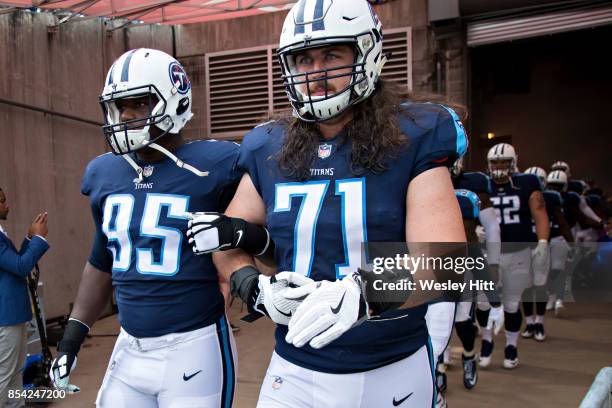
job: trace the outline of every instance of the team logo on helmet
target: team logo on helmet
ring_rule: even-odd
[[[172,62],[169,66],[169,73],[171,82],[175,85],[179,93],[184,94],[188,92],[190,88],[190,82],[188,77],[182,66],[177,62]]]
[[[318,157],[322,159],[326,159],[327,158],[331,155],[332,149],[332,145],[326,143],[319,145],[318,152]]]

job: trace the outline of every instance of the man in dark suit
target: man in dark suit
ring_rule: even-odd
[[[32,318],[31,306],[27,288],[27,276],[49,247],[45,238],[48,232],[47,223],[47,212],[36,217],[30,227],[27,236],[23,241],[20,251],[16,248],[0,224],[0,408],[24,406],[24,400],[8,399],[8,390],[22,389],[22,371],[26,354],[27,336],[26,325]],[[9,210],[4,192],[0,188],[0,221],[6,220]]]

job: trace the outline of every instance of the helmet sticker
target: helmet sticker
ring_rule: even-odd
[[[182,66],[177,62],[172,62],[169,66],[169,70],[170,80],[172,84],[176,87],[179,93],[183,94],[187,93],[190,89],[190,82],[188,77]]]

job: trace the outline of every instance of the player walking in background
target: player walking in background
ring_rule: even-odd
[[[499,223],[491,199],[491,180],[486,174],[479,172],[464,172],[462,158],[452,168],[453,182],[460,205],[466,234],[474,258],[481,257],[483,253],[475,250],[478,239],[475,232],[477,219],[485,230],[487,253],[487,279],[498,283],[499,277],[500,247],[501,240]],[[462,359],[464,376],[463,381],[465,387],[471,390],[477,383],[477,372],[474,346],[476,334],[476,329],[472,321],[472,302],[459,302],[457,309],[454,326],[463,347]],[[498,298],[490,301],[493,311],[489,314],[488,319],[480,322],[480,326],[499,330],[503,324],[503,312]],[[473,277],[483,279],[482,275]]]
[[[224,313],[224,301],[219,288],[218,276],[210,255],[195,257],[184,235],[189,211],[221,211],[234,193],[240,174],[233,170],[239,147],[235,143],[212,141],[185,142],[180,131],[191,118],[192,95],[189,79],[179,62],[161,51],[149,49],[136,49],[123,54],[109,70],[100,100],[105,120],[104,133],[113,152],[99,156],[89,163],[82,180],[82,193],[89,197],[95,228],[94,242],[89,260],[85,267],[72,313],[50,373],[57,386],[66,387],[80,347],[87,333],[105,307],[114,286],[121,327],[96,403],[100,407],[231,407],[235,383],[235,349],[231,332]]]
[[[542,194],[545,201],[547,214],[549,218],[550,234],[549,247],[550,245],[550,264],[549,269],[557,271],[564,267],[565,261],[569,249],[568,242],[573,242],[573,236],[562,210],[562,205],[563,201],[559,192],[549,189],[545,189]],[[547,298],[547,285],[535,285],[525,290],[523,297],[523,309],[527,322],[526,328],[521,335],[524,338],[533,338],[537,341],[542,342],[546,338],[543,321],[546,310]],[[547,175],[544,169],[537,167],[531,167],[525,170],[525,174],[533,174],[538,178],[544,189],[547,185]],[[535,234],[535,223],[532,228]],[[535,317],[534,314],[534,299],[535,301]]]
[[[570,248],[564,248],[563,244],[559,243],[554,250],[551,248],[552,261],[551,268],[551,274],[548,285],[550,294],[549,299],[549,304],[554,307],[555,314],[559,315],[563,313],[566,281],[571,274],[580,257],[580,248],[570,252]],[[582,197],[574,191],[568,191],[568,178],[566,173],[560,170],[554,170],[549,173],[547,177],[547,187],[552,191],[558,192],[561,196],[563,204],[563,212],[569,228],[572,232],[572,237],[574,237],[574,232],[578,230],[580,224],[587,226],[598,226],[597,221],[585,215],[580,206]],[[568,253],[572,253],[572,257],[568,258]],[[564,257],[564,252],[567,252]]]
[[[548,251],[549,223],[541,186],[537,177],[531,174],[512,173],[517,161],[515,150],[510,144],[501,143],[492,147],[487,154],[488,169],[493,181],[491,200],[496,210],[501,230],[501,240],[503,244],[500,262],[500,271],[503,287],[503,305],[505,318],[506,346],[504,352],[505,356],[503,368],[511,369],[518,366],[518,357],[517,342],[522,320],[519,304],[523,291],[533,285],[540,286],[545,284],[548,271]],[[482,331],[482,343],[479,365],[486,368],[490,363],[493,346],[492,331],[485,327]],[[537,240],[537,245],[533,253],[533,266],[530,243]],[[487,309],[486,305],[479,303],[481,313]],[[536,226],[536,233],[532,233],[532,217]]]

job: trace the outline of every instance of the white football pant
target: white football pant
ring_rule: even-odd
[[[257,408],[355,408],[410,407],[429,408],[435,406],[434,371],[435,364],[430,346],[424,346],[411,356],[399,361],[370,371],[347,374],[333,374],[314,371],[293,364],[274,353],[261,388]]]
[[[234,339],[226,317],[221,317],[218,322],[200,329],[183,333],[174,333],[158,337],[137,339],[121,329],[96,401],[96,407],[104,408],[231,408],[236,380],[236,363],[237,358]]]

